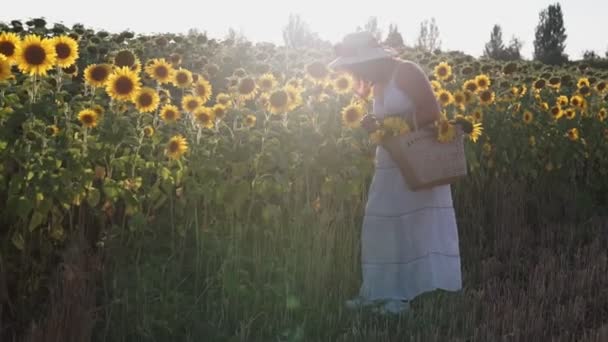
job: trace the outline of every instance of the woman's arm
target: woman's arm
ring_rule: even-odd
[[[441,115],[440,108],[429,81],[425,73],[417,64],[407,61],[398,63],[395,78],[396,84],[401,89],[411,98],[416,108],[416,117],[418,126],[423,127],[439,119]]]

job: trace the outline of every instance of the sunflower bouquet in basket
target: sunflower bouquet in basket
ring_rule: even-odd
[[[402,117],[398,116],[388,116],[384,118],[376,120],[376,124],[375,129],[370,134],[370,139],[372,143],[377,145],[382,143],[383,140],[388,137],[395,137],[399,136],[404,135],[410,132],[410,127],[406,121]]]

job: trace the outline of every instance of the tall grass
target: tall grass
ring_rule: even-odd
[[[361,218],[365,201],[365,191],[341,201],[323,200],[318,211],[299,194],[285,194],[278,215],[268,215],[266,222],[214,221],[204,202],[190,203],[185,210],[187,219],[182,227],[171,226],[170,215],[162,215],[127,246],[109,238],[106,251],[108,266],[104,275],[101,316],[95,330],[95,341],[487,341],[572,340],[601,341],[608,337],[608,232],[601,217],[588,217],[586,211],[574,216],[577,193],[571,188],[561,190],[544,186],[547,202],[530,192],[540,186],[505,181],[491,182],[480,187],[469,182],[462,182],[453,187],[459,227],[464,289],[456,294],[437,290],[413,300],[411,313],[397,318],[379,316],[366,311],[347,311],[342,302],[356,294],[360,283],[359,255]],[[121,233],[110,229],[109,236]]]

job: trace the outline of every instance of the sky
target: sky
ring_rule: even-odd
[[[380,0],[360,2],[336,0],[225,0],[211,1],[199,0],[143,1],[115,0],[78,1],[70,0],[30,0],[25,2],[11,1],[3,6],[0,16],[0,21],[45,17],[50,23],[61,22],[67,25],[79,22],[93,28],[116,32],[128,29],[141,33],[187,32],[191,27],[206,32],[212,38],[224,38],[230,27],[242,32],[251,41],[267,41],[282,44],[281,30],[286,23],[290,14],[299,14],[320,37],[335,43],[348,33],[365,24],[371,16],[377,17],[381,29],[386,33],[390,24],[396,24],[406,43],[414,44],[421,21],[434,17],[439,28],[442,50],[459,50],[474,56],[482,54],[485,43],[489,40],[491,30],[494,24],[501,25],[505,44],[514,36],[525,42],[521,53],[527,58],[532,57],[534,33],[540,11],[556,1],[530,0],[441,0],[398,1]],[[585,50],[594,50],[602,56],[608,48],[608,32],[604,27],[608,4],[607,0],[560,0],[567,34],[566,52],[572,60],[580,58]]]

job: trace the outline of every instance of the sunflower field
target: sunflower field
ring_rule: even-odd
[[[439,139],[452,140],[455,123],[467,127],[465,141],[469,175],[452,186],[461,237],[465,289],[463,295],[435,296],[413,303],[420,316],[395,322],[348,313],[339,305],[359,287],[359,233],[377,140],[359,127],[359,120],[371,110],[371,98],[356,95],[350,77],[327,69],[333,50],[297,50],[271,44],[212,39],[197,33],[145,35],[96,31],[81,25],[47,24],[42,18],[0,24],[0,338],[4,341],[306,341],[473,340],[552,338],[599,340],[608,334],[607,256],[608,234],[596,219],[605,213],[608,185],[608,72],[579,63],[558,67],[527,61],[505,63],[475,58],[458,52],[430,53],[405,48],[400,57],[417,62],[428,74],[445,117],[436,125]],[[566,285],[570,276],[580,280]]]

